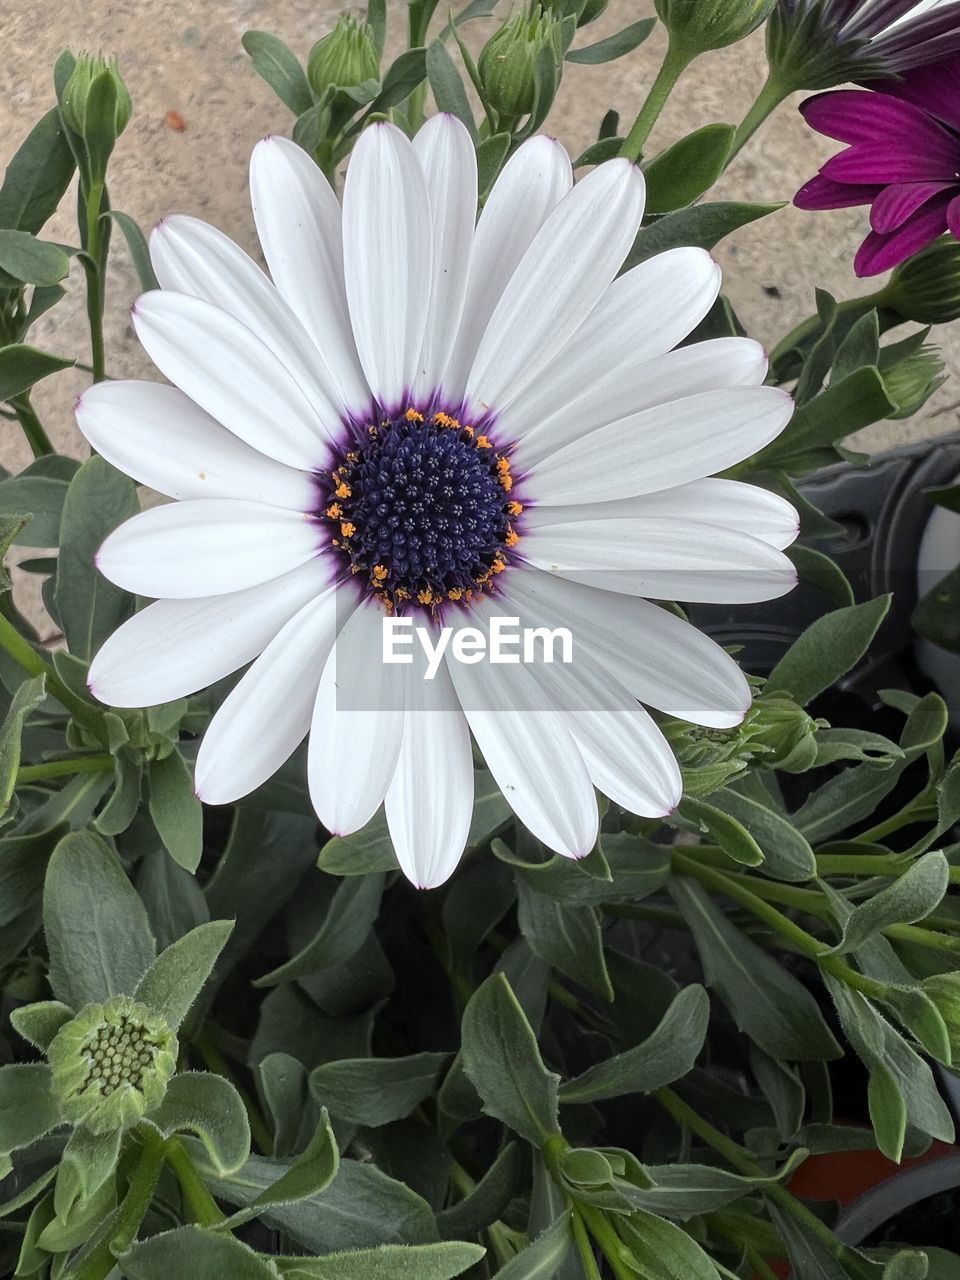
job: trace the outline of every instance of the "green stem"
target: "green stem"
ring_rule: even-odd
[[[246,1089],[238,1081],[227,1060],[213,1040],[209,1032],[204,1030],[194,1042],[209,1069],[229,1080],[241,1097],[248,1116],[252,1139],[264,1154],[272,1154],[274,1142],[272,1133],[258,1107]]]
[[[96,181],[90,185],[85,201],[86,235],[85,251],[89,261],[84,263],[87,289],[87,312],[91,338],[91,360],[94,383],[105,379],[105,358],[103,328],[104,280],[106,263],[101,254],[102,237],[101,230],[101,215],[105,187],[103,181]]]
[[[202,1226],[215,1226],[225,1220],[225,1216],[209,1191],[181,1140],[175,1136],[166,1141],[166,1158],[178,1180],[190,1220]]]
[[[877,824],[857,837],[864,843],[879,843],[887,836],[923,819],[926,815],[923,810],[927,803],[922,793],[903,809],[886,820]]]
[[[632,127],[623,144],[620,155],[639,163],[644,146],[672,91],[680,77],[692,59],[691,55],[678,49],[676,45],[671,43],[655,80]]]
[[[23,766],[18,769],[16,780],[17,786],[39,781],[82,773],[105,772],[113,768],[113,757],[108,754],[98,754]]]
[[[29,393],[25,392],[9,401],[14,411],[33,454],[34,459],[55,453],[55,449],[30,401]]]
[[[875,855],[839,854],[820,853],[816,857],[817,869],[819,876],[886,876],[897,877],[909,868],[910,861],[902,859],[902,855],[896,853]]]
[[[715,1128],[670,1088],[660,1088],[653,1095],[677,1123],[689,1129],[725,1158],[742,1174],[749,1177],[768,1177],[767,1172],[738,1144]],[[834,1258],[842,1260],[846,1252],[845,1247],[825,1223],[803,1205],[784,1187],[776,1183],[765,1185],[762,1189],[763,1195],[797,1220],[806,1232],[817,1237]]]
[[[760,127],[786,98],[792,90],[779,83],[771,71],[756,100],[741,123],[736,132],[731,150],[725,164],[729,165]]]
[[[826,949],[823,943],[733,877],[699,864],[682,854],[674,853],[673,862],[676,871],[693,878],[738,902],[787,940],[800,952],[815,961],[821,969],[863,994],[874,999],[884,999],[887,994],[887,986],[855,970],[838,956],[825,954]]]
[[[102,734],[102,723],[95,710],[69,690],[56,673],[52,666],[45,661],[19,633],[8,619],[0,613],[0,647],[32,677],[44,675],[48,692],[70,712],[77,721],[89,729],[99,738]]]
[[[620,1239],[615,1230],[602,1211],[592,1206],[578,1205],[577,1210],[599,1246],[614,1275],[617,1280],[636,1280],[636,1271],[628,1265],[628,1260],[632,1260],[632,1254]]]
[[[141,1154],[130,1181],[126,1194],[110,1224],[109,1232],[85,1259],[66,1272],[63,1280],[104,1280],[116,1266],[116,1254],[126,1249],[134,1240],[150,1206],[166,1155],[166,1142],[152,1126],[143,1125],[136,1131],[142,1143]]]
[[[916,945],[929,950],[956,955],[960,953],[960,938],[937,932],[916,925],[896,924],[887,927],[884,931],[886,936],[896,941]]]
[[[571,1219],[574,1237],[578,1248],[586,1280],[602,1280],[593,1249],[580,1209],[576,1206],[571,1206]]]

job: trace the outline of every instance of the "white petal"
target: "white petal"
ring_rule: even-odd
[[[543,505],[609,500],[667,489],[730,467],[755,453],[779,435],[791,418],[794,404],[787,394],[773,387],[744,387],[701,393],[648,409],[602,427],[540,461],[530,472],[528,492]]]
[[[313,341],[266,275],[229,237],[208,224],[191,217],[175,216],[162,219],[150,237],[150,258],[162,289],[203,299],[238,320],[260,338],[294,378],[321,422],[336,423],[346,409],[336,383],[331,379]]]
[[[270,580],[319,555],[322,545],[322,532],[310,517],[261,504],[223,499],[201,499],[151,508],[129,519],[106,538],[96,557],[97,567],[110,581],[136,594],[160,598],[187,599],[238,591]]]
[[[714,603],[751,603],[781,597],[796,586],[797,570],[784,554],[763,541],[738,530],[659,515],[582,520],[541,526],[524,534],[520,551],[527,562],[556,575],[603,589],[660,600]]]
[[[424,337],[432,271],[432,230],[426,213],[425,175],[410,142],[396,126],[379,122],[361,132],[350,161],[345,182],[343,206],[343,244],[346,290],[353,330],[362,367],[375,396],[388,409],[398,409],[411,390]]]
[[[497,421],[504,438],[518,439],[515,455],[518,466],[529,467],[572,442],[605,425],[654,406],[670,403],[699,393],[731,387],[760,386],[768,370],[766,356],[761,345],[749,339],[728,337],[690,345],[639,363],[628,362],[597,380],[579,380],[578,389],[567,383],[568,397],[562,402],[549,393],[554,409],[546,416],[538,416],[539,410],[523,397]],[[544,374],[544,383],[553,375]]]
[[[703,249],[677,248],[651,258],[614,280],[584,323],[538,378],[510,403],[498,406],[498,424],[505,437],[513,440],[532,432],[545,433],[555,414],[568,418],[575,402],[579,419],[594,427],[645,406],[625,398],[636,379],[642,398],[648,379],[642,377],[650,361],[677,346],[707,314],[720,292],[721,269]],[[598,417],[595,404],[618,392],[627,403],[610,417]],[[724,368],[719,351],[715,363]],[[726,385],[725,380],[708,385]]]
[[[311,797],[318,816],[329,831],[340,836],[361,829],[378,811],[396,769],[403,732],[403,667],[383,662],[383,609],[377,602],[360,604],[342,629],[323,670],[313,715],[308,754],[308,774]]]
[[[211,721],[198,752],[195,773],[196,793],[205,803],[227,804],[247,794],[267,780],[289,757],[307,733],[317,689],[324,662],[335,639],[340,606],[337,589],[331,589],[302,607],[283,627],[223,702]]]
[[[339,420],[323,424],[293,377],[272,352],[251,330],[229,315],[199,298],[157,290],[139,297],[131,315],[138,338],[157,368],[197,404],[249,445],[276,460],[307,471],[328,465],[330,432],[338,430]]]
[[[107,705],[118,707],[147,707],[170,701],[198,692],[240,668],[257,656],[292,615],[330,585],[330,571],[324,559],[314,559],[274,580],[236,593],[185,600],[159,600],[136,614],[106,640],[91,664],[87,680],[93,695]]]
[[[504,796],[524,825],[550,848],[565,856],[579,858],[589,853],[597,840],[598,808],[589,772],[564,717],[558,713],[542,688],[532,667],[521,663],[493,665],[486,660],[477,666],[450,661],[451,676],[471,729],[487,765]],[[492,616],[503,616],[503,607],[484,600],[471,611],[471,622],[488,635]]]
[[[573,634],[575,654],[580,645],[639,701],[673,716],[712,728],[728,728],[740,723],[753,701],[749,686],[738,665],[718,644],[672,613],[648,601],[563,580],[540,571],[518,569],[510,572],[509,589],[512,597],[526,601],[529,608],[554,619],[552,626],[567,626]]]
[[[340,401],[353,411],[365,410],[371,396],[359,362],[349,316],[343,274],[341,211],[336,195],[319,168],[300,146],[285,138],[270,135],[253,148],[250,171],[251,201],[259,238],[273,281],[316,345],[318,365],[325,371],[323,376],[339,388]]]
[[[202,410],[178,388],[159,383],[132,381],[104,381],[85,390],[76,403],[76,422],[94,449],[122,471],[162,494],[179,499],[215,497],[256,501],[303,512],[317,505],[317,490],[312,476],[283,465],[249,447]]]
[[[596,168],[581,180],[546,220],[503,292],[483,337],[467,385],[466,397],[476,413],[509,402],[517,393],[536,378],[547,363],[579,329],[612,282],[633,243],[643,215],[645,186],[642,172],[627,159],[615,159]]]
[[[446,666],[442,664],[433,680],[424,680],[422,662],[398,668],[404,673],[405,704],[403,734],[396,770],[386,795],[385,810],[390,835],[401,867],[407,878],[420,888],[434,888],[445,882],[457,866],[466,843],[473,811],[474,775],[469,729],[455,695]]]
[[[682,779],[677,761],[659,728],[631,694],[581,645],[574,650],[572,663],[540,662],[532,669],[556,709],[561,712],[579,748],[594,784],[607,796],[633,813],[651,817],[664,816],[677,807],[682,793]],[[523,627],[551,627],[552,619],[540,611],[530,611],[528,598],[515,597],[510,590],[510,574],[501,594],[504,612],[515,613]]]
[[[446,399],[453,405],[461,399],[480,341],[507,284],[546,218],[574,185],[570,158],[561,144],[542,134],[524,141],[504,167],[488,197],[477,226],[461,324],[443,380]]]
[[[467,128],[453,115],[440,114],[427,121],[414,138],[414,148],[424,170],[433,231],[433,271],[425,334],[415,386],[415,398],[423,400],[440,386],[461,319],[475,227],[478,192],[476,153]]]
[[[526,508],[523,524],[529,529],[584,520],[661,516],[738,530],[781,550],[794,543],[799,531],[799,517],[792,505],[777,494],[753,484],[717,478],[707,478],[649,494],[605,502]]]

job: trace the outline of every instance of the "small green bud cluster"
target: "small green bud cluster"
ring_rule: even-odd
[[[563,51],[561,40],[563,21],[537,4],[531,13],[522,12],[495,33],[481,51],[478,62],[478,71],[485,99],[495,110],[509,117],[520,117],[532,113],[537,103],[539,84],[538,66],[546,51],[558,71],[562,63]]]
[[[100,52],[96,55],[80,52],[62,95],[61,108],[64,119],[70,129],[83,138],[87,138],[93,95],[105,88],[107,81],[112,82],[113,136],[118,138],[129,122],[132,110],[131,98],[118,69],[116,57],[105,58]]]
[[[938,324],[947,323],[960,318],[960,241],[949,237],[937,241],[896,268],[878,300],[878,305],[892,309],[906,319],[922,324]]]
[[[311,87],[319,97],[331,89],[356,86],[379,78],[379,60],[372,30],[367,23],[358,21],[349,15],[342,15],[332,31],[318,41],[311,50],[308,61],[307,74]]]
[[[885,390],[890,398],[897,406],[897,411],[891,417],[897,419],[909,418],[920,409],[945,380],[945,367],[938,350],[930,345],[922,345],[900,358],[894,357],[888,368],[880,366]],[[897,349],[888,347],[889,352]]]
[[[777,0],[655,0],[656,11],[669,32],[672,45],[691,58],[707,51],[719,49],[740,41],[765,21]]]
[[[96,1133],[105,1133],[132,1125],[162,1100],[176,1067],[177,1039],[163,1017],[127,996],[117,996],[102,1004],[90,1004],[59,1030],[48,1050],[54,1088],[65,1118]]]

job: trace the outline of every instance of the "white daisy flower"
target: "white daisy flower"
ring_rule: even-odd
[[[266,781],[307,735],[310,796],[325,827],[340,834],[360,829],[383,803],[401,869],[417,886],[439,886],[453,871],[465,845],[473,806],[472,736],[516,815],[550,848],[576,858],[593,848],[599,827],[595,787],[637,815],[666,815],[681,799],[680,773],[668,745],[641,703],[712,728],[739,724],[751,701],[746,679],[730,656],[686,622],[643,597],[721,602],[769,599],[790,589],[796,574],[781,550],[797,535],[796,512],[777,496],[738,482],[705,478],[746,458],[779,434],[792,413],[788,396],[763,384],[767,362],[757,343],[730,337],[673,350],[705,316],[719,293],[719,270],[705,251],[676,248],[617,276],[642,222],[645,182],[628,160],[605,162],[574,186],[568,154],[545,136],[524,142],[503,170],[475,227],[477,173],[471,138],[455,118],[436,116],[410,141],[394,126],[379,123],[361,134],[348,168],[342,208],[317,166],[292,142],[270,137],[255,147],[251,168],[252,207],[272,281],[222,233],[187,216],[167,219],[154,231],[150,251],[161,289],[141,297],[132,314],[140,343],[171,384],[103,382],[82,394],[76,420],[95,450],[137,480],[179,501],[139,513],[105,540],[97,564],[111,582],[155,600],[108,639],[90,667],[90,689],[110,706],[147,706],[186,696],[252,663],[212,719],[196,759],[196,792],[209,804],[233,802]],[[468,665],[445,658],[431,681],[420,664],[397,666],[382,661],[383,619],[411,614],[424,628],[466,624],[484,631],[496,614],[574,633],[573,664]]]

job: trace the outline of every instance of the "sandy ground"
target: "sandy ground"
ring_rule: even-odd
[[[305,0],[213,0],[176,5],[159,0],[0,0],[0,27],[5,55],[0,64],[0,160],[4,165],[27,130],[54,100],[50,71],[64,45],[116,52],[135,104],[133,121],[119,142],[112,167],[111,200],[148,230],[163,215],[177,210],[204,217],[256,252],[246,188],[246,158],[255,141],[267,132],[289,132],[293,118],[254,72],[239,42],[245,29],[256,28],[277,32],[304,60],[313,41],[329,31],[339,9]],[[870,288],[854,279],[850,263],[866,224],[862,209],[810,215],[789,207],[731,237],[717,252],[725,271],[725,288],[750,333],[770,347],[812,308],[815,283],[843,298]],[[659,30],[638,51],[607,67],[568,66],[549,127],[575,154],[594,139],[601,118],[610,105],[632,120],[659,65],[665,42]],[[680,84],[650,142],[655,150],[707,121],[739,122],[760,87],[764,71],[762,36],[701,59]],[[836,146],[808,130],[790,102],[743,152],[716,191],[717,197],[786,201]],[[960,422],[960,326],[937,332],[954,377],[918,417],[908,423],[882,423],[857,439],[858,446],[873,449],[956,429]],[[107,325],[108,370],[112,376],[156,376],[136,344],[128,314],[138,283],[119,235],[111,262]],[[58,448],[81,458],[86,451],[72,420],[71,406],[87,375],[69,370],[38,386],[34,401]],[[34,331],[34,341],[54,351],[87,357],[80,273],[70,280],[70,294]],[[590,43],[653,11],[652,0],[612,0],[606,12],[577,42]],[[13,424],[5,424],[0,463],[18,470],[30,457]],[[69,196],[47,235],[75,242]],[[388,0],[393,48],[402,39],[405,0]],[[479,45],[493,26],[487,19],[469,27],[471,44]],[[179,114],[182,132],[171,126],[171,112]]]

